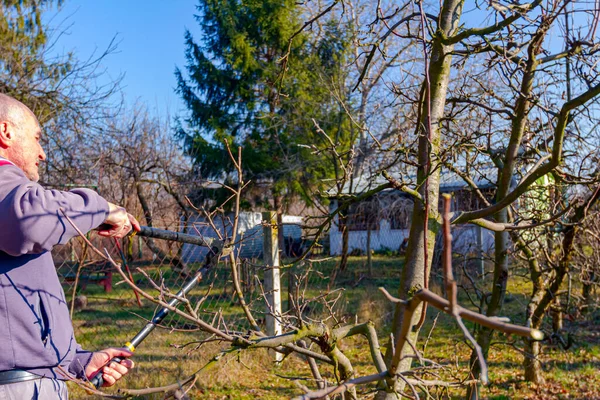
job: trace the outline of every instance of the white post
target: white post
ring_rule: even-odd
[[[267,305],[266,326],[267,334],[270,336],[281,335],[282,329],[280,320],[281,314],[281,290],[279,262],[279,250],[278,237],[277,212],[262,212],[263,232],[263,256],[265,265],[264,280],[264,289],[266,293]],[[276,361],[281,361],[284,355],[280,353],[275,353],[275,357]]]
[[[480,275],[480,279],[485,282],[485,265],[484,261],[483,238],[483,230],[481,226],[477,225],[476,224],[476,229],[477,243],[479,263]]]

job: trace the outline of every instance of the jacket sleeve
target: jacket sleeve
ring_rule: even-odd
[[[9,165],[0,167],[0,250],[13,256],[17,256],[25,254],[38,254],[52,249],[55,245],[64,244],[78,233],[61,212],[62,208],[79,229],[85,233],[99,226],[105,220],[108,213],[108,203],[94,191],[87,189],[74,189],[70,191],[47,190],[38,184],[30,181],[19,168]]]
[[[88,378],[85,375],[85,369],[91,360],[93,353],[89,351],[83,350],[80,345],[77,345],[76,353],[71,363],[69,364],[68,369],[69,373],[80,379],[86,380]]]

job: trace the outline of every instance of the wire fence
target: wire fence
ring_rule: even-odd
[[[82,238],[78,237],[54,250],[53,255],[58,274],[63,286],[74,323],[75,333],[80,342],[96,347],[109,346],[119,346],[127,342],[160,309],[155,304],[140,296],[126,283],[111,264],[91,249]],[[139,288],[154,296],[159,294],[158,287],[168,288],[175,294],[202,265],[208,249],[199,246],[148,238],[135,235],[121,240],[103,238],[92,232],[86,236],[92,245],[122,265],[125,272]],[[187,297],[194,306],[198,316],[206,322],[226,331],[243,332],[250,328],[235,291],[231,260],[224,257],[202,280],[200,284]],[[265,267],[262,251],[250,250],[262,246],[262,225],[257,225],[255,229],[238,242],[246,245],[235,247],[236,271],[245,301],[263,326],[270,307],[265,304],[265,290],[264,273],[271,269]],[[290,310],[288,288],[300,293],[298,288],[289,286],[302,280],[305,288],[311,287],[311,292],[327,289],[326,285],[321,285],[325,276],[330,274],[314,268],[312,260],[301,263],[282,267],[282,285],[283,313]],[[197,328],[178,315],[170,315],[161,323],[165,328],[181,331],[189,331],[190,336],[202,337]],[[162,223],[160,227],[175,231],[190,231],[189,227],[178,226],[172,222]],[[251,257],[237,257],[244,252],[253,253]]]
[[[408,243],[411,204],[391,197],[384,201],[349,208],[344,218],[335,217],[324,235],[315,244],[306,219],[287,217],[278,229],[280,308],[275,310],[267,277],[274,270],[265,258],[265,224],[260,213],[249,213],[240,219],[232,257],[223,258],[187,296],[194,313],[206,323],[224,332],[242,337],[253,330],[236,291],[242,291],[244,300],[262,331],[268,333],[269,318],[275,318],[287,333],[304,323],[324,322],[330,326],[370,321],[381,327],[389,327],[394,313],[393,305],[377,292],[382,285],[392,291],[398,287]],[[92,350],[121,346],[132,339],[162,308],[134,291],[112,265],[93,251],[82,238],[74,238],[67,244],[55,249],[53,255],[72,315],[76,338],[84,348]],[[135,235],[118,241],[100,237],[93,232],[87,235],[92,245],[122,265],[124,271],[137,287],[154,297],[159,297],[166,288],[175,294],[203,264],[209,250],[202,246]],[[194,372],[221,350],[213,348],[201,355],[192,353],[211,339],[211,334],[199,329],[198,324],[172,312],[136,351],[138,366],[132,373],[134,380],[128,379],[127,386],[148,387],[170,384]],[[476,294],[489,289],[492,268],[493,234],[476,226],[459,226],[452,229],[454,274],[460,290]],[[202,217],[189,217],[184,224],[180,218],[154,219],[154,227],[201,237],[231,236],[234,217],[220,216],[209,223]],[[442,293],[441,240],[437,238],[429,286],[435,292]],[[472,306],[477,309],[484,300],[469,297]],[[311,251],[301,260],[297,259],[311,247]],[[590,271],[588,281],[598,280]],[[238,276],[239,289],[233,277]],[[344,252],[349,256],[344,264]],[[77,394],[72,398],[85,398]]]
[[[75,323],[82,319],[84,328],[95,323],[93,320],[88,321],[88,316],[98,319],[97,323],[101,323],[103,314],[119,325],[125,323],[110,315],[122,316],[128,312],[132,315],[125,320],[131,320],[133,325],[144,326],[144,319],[149,319],[158,307],[141,297],[125,282],[112,265],[90,249],[82,238],[74,238],[66,245],[54,251],[53,255]],[[124,270],[139,288],[153,295],[157,295],[157,287],[164,286],[176,293],[201,265],[201,260],[187,263],[182,260],[182,243],[133,236],[120,240],[99,237],[93,232],[86,236],[94,247],[107,254],[114,260],[123,266]],[[196,290],[190,294],[190,301],[194,303],[201,301],[199,313],[209,323],[219,310],[233,301],[229,262],[222,262],[206,276]],[[126,343],[130,332],[113,331],[110,340],[112,346]],[[172,317],[164,321],[165,326],[185,329],[185,322]],[[179,227],[169,224],[162,224],[161,228],[178,231]],[[230,324],[236,324],[234,318]],[[75,326],[77,335],[79,326]]]
[[[314,299],[342,288],[358,286],[364,278],[385,280],[389,276],[388,264],[380,261],[401,262],[407,232],[401,232],[395,237],[386,237],[386,243],[396,240],[396,251],[386,246],[373,247],[368,251],[364,232],[351,231],[349,235],[349,253],[359,257],[347,271],[339,271],[339,258],[331,258],[330,252],[340,246],[331,241],[341,239],[341,235],[332,234],[325,237],[303,261],[295,262],[294,256],[301,255],[310,242],[303,237],[304,242],[299,243],[284,239],[279,249],[282,256],[281,267],[281,286],[282,312],[292,314],[302,310],[305,316],[313,319],[326,318],[334,312],[323,305],[316,305]],[[53,255],[74,320],[83,320],[84,327],[112,319],[113,314],[121,316],[129,313],[127,320],[141,328],[144,318],[150,318],[157,307],[147,300],[141,299],[114,269],[112,265],[89,248],[82,238],[74,238],[66,245],[55,250]],[[135,236],[116,241],[91,233],[87,235],[92,244],[121,264],[138,287],[155,295],[157,286],[163,286],[176,293],[201,265],[208,249],[199,246]],[[236,295],[230,259],[225,257],[203,280],[201,284],[190,295],[190,300],[198,309],[198,313],[206,322],[219,324],[222,328],[234,331],[244,331],[249,327]],[[237,262],[236,271],[246,301],[262,321],[269,308],[265,302],[264,274],[266,269],[263,257],[263,226],[258,224],[242,236],[234,250]],[[187,323],[179,317],[171,317],[164,322],[165,326],[184,329]],[[128,335],[120,330],[112,332],[111,345],[127,342]],[[168,230],[194,232],[188,227],[182,227],[171,221],[160,225]],[[475,244],[474,232],[465,232],[467,243]],[[476,257],[478,249],[469,247],[465,252]],[[376,238],[382,234],[375,230],[371,235]],[[471,270],[477,277],[481,272]],[[99,322],[90,320],[99,316]],[[399,267],[394,267],[391,271],[399,271]],[[196,234],[208,233],[196,230]],[[371,238],[371,244],[379,242]]]
[[[76,339],[85,349],[94,350],[110,347],[120,347],[132,339],[161,308],[147,299],[137,295],[111,264],[92,251],[82,238],[74,238],[68,244],[55,249],[53,255],[72,315]],[[192,250],[189,246],[184,247],[182,243],[133,236],[117,241],[101,237],[91,232],[88,237],[92,245],[122,265],[124,271],[138,287],[154,297],[158,297],[160,292],[157,288],[168,288],[175,294],[203,264],[203,257],[183,262],[184,250]],[[198,330],[198,325],[171,312],[159,327],[136,349],[136,361],[138,365],[126,383],[128,387],[154,387],[172,383],[192,373],[194,364],[205,362],[191,355],[185,344],[206,339],[210,335]],[[226,332],[245,332],[250,328],[234,290],[231,264],[228,259],[224,259],[203,278],[201,283],[188,294],[187,299],[196,309],[196,314],[204,321]],[[264,324],[265,306],[259,289],[264,267],[257,259],[246,259],[237,266],[246,300],[258,317],[262,316],[260,323]],[[185,230],[173,221],[163,221],[155,224],[161,228],[177,231]],[[87,398],[86,394],[73,387],[72,398]]]
[[[396,249],[368,247],[366,242],[353,239],[353,231],[349,232],[350,256],[345,267],[340,264],[341,259],[331,250],[340,246],[332,242],[341,238],[330,234],[340,227],[334,227],[314,245],[306,257],[299,261],[297,257],[305,252],[313,240],[299,224],[287,223],[279,228],[277,251],[280,255],[280,309],[274,310],[266,277],[273,270],[264,258],[265,224],[260,223],[246,227],[233,246],[235,272],[229,257],[224,257],[186,297],[196,315],[205,322],[224,332],[244,335],[252,329],[237,295],[233,277],[237,275],[244,300],[262,331],[268,332],[268,319],[274,317],[286,332],[304,323],[323,322],[331,325],[369,321],[390,323],[394,307],[376,292],[376,286],[396,288],[404,260],[403,247],[406,232],[385,239],[397,241]],[[84,348],[92,350],[122,346],[133,338],[162,307],[136,294],[112,265],[90,249],[82,238],[74,238],[68,244],[55,249],[53,255],[72,315],[76,338]],[[203,264],[207,251],[205,247],[133,235],[118,241],[101,237],[92,232],[86,235],[93,246],[123,265],[122,269],[139,288],[157,298],[165,288],[175,294]],[[172,312],[136,351],[136,359],[140,361],[134,373],[138,387],[167,385],[195,371],[190,368],[210,361],[192,359],[190,353],[211,337],[192,321]],[[155,227],[207,237],[215,236],[214,229],[208,229],[202,220],[183,226],[180,220],[155,221]],[[473,263],[465,261],[465,274],[471,274],[470,279],[479,275]],[[226,234],[228,224],[224,223],[221,227]],[[373,235],[383,234],[374,230]]]

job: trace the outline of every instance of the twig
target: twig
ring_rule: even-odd
[[[456,310],[460,317],[472,322],[509,334],[514,334],[519,336],[536,340],[544,340],[544,333],[539,330],[504,322],[504,319],[491,317],[469,310],[457,305]],[[416,298],[420,301],[426,302],[430,304],[434,307],[446,313],[450,314],[450,302],[427,289],[421,289],[414,294],[413,298],[408,303],[409,305]],[[390,295],[392,299],[398,302],[405,302],[396,298]],[[382,288],[378,288],[383,291]]]
[[[450,218],[451,194],[443,194],[444,201],[443,224],[443,243],[444,247],[443,251],[444,277],[447,295],[450,303],[450,308],[449,312],[455,319],[463,334],[472,344],[476,351],[481,371],[480,378],[483,385],[487,385],[488,381],[487,366],[481,347],[468,330],[464,324],[458,312],[457,295],[457,287],[456,282],[453,276],[452,263],[452,238],[450,228]]]
[[[352,379],[345,382],[337,386],[332,388],[328,388],[314,392],[305,394],[301,396],[294,398],[294,400],[299,400],[322,399],[328,396],[330,396],[343,393],[358,385],[369,383],[382,380],[388,377],[387,371],[380,373],[376,374]]]
[[[457,296],[456,281],[454,280],[452,268],[452,238],[450,230],[450,215],[451,195],[445,193],[443,196],[444,203],[443,222],[443,243],[444,247],[443,254],[443,265],[444,279],[446,290],[446,294],[450,303],[450,312],[453,316],[458,317],[456,312],[457,302]]]
[[[72,226],[79,235],[90,248],[103,259],[108,261],[108,258],[89,241],[85,235],[76,225],[69,216],[68,216],[63,208],[59,208],[61,212],[67,220]]]
[[[455,319],[457,323],[462,331],[464,336],[470,341],[474,348],[476,352],[480,366],[480,380],[483,385],[488,385],[488,372],[487,363],[484,357],[482,349],[478,342],[474,338],[464,324],[459,315],[454,315]]]
[[[103,392],[95,388],[89,381],[81,379],[76,378],[62,367],[63,366],[58,366],[57,369],[60,374],[68,381],[72,382],[76,384],[85,390],[90,394],[93,394],[104,398],[115,399],[124,399],[128,397],[128,396],[109,394]]]
[[[133,281],[134,280],[128,264],[126,258],[125,254],[118,239],[115,237],[113,237],[114,241],[115,244],[122,259],[122,262],[131,281]],[[134,291],[134,294],[139,307],[141,308],[142,307],[142,303],[138,293]]]
[[[173,312],[197,324],[206,331],[216,335],[227,341],[234,341],[233,337],[210,325],[200,319],[194,318],[190,315],[181,311],[176,307],[174,307],[163,301],[156,299],[152,296],[141,289],[133,282],[129,280],[129,279],[118,263],[117,263],[107,254],[107,258],[126,282],[128,284],[143,297],[154,303],[166,308],[171,312]]]
[[[379,287],[379,289],[390,302],[404,305],[404,306],[408,305],[408,301],[396,298],[389,293],[384,287]]]
[[[78,267],[76,272],[75,281],[73,286],[71,303],[70,312],[70,317],[73,318],[74,308],[77,290],[78,285],[81,272],[84,263],[87,255],[88,245],[88,244],[84,242],[84,246],[82,251],[82,255],[79,261]]]
[[[242,164],[242,158],[241,147],[238,147],[237,161],[236,159],[231,151],[228,141],[225,140],[226,149],[231,160],[235,166],[238,177],[237,187],[234,192],[235,201],[234,218],[231,241],[235,242],[238,228],[241,198],[241,194],[244,187]],[[235,254],[232,251],[229,256],[231,267],[232,279],[235,291],[237,295],[240,305],[243,310],[245,315],[253,330],[257,331],[261,331],[261,330],[245,300],[237,270],[238,264]]]
[[[194,384],[197,379],[196,374],[193,374],[182,381],[172,384],[164,386],[151,388],[141,389],[119,389],[117,393],[123,393],[132,396],[141,396],[150,394],[163,392],[167,392],[180,389],[185,385],[191,382],[190,388],[186,389],[185,392],[189,391]]]

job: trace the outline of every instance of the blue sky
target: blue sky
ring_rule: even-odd
[[[122,86],[126,101],[130,104],[140,101],[161,116],[173,116],[183,110],[183,104],[174,91],[176,84],[174,76],[175,67],[184,68],[185,64],[183,39],[185,28],[189,29],[197,41],[201,39],[200,30],[194,16],[198,0],[65,0],[57,15],[51,12],[46,15],[46,21],[51,26],[65,32],[58,38],[54,51],[61,54],[72,50],[78,59],[85,60],[95,53],[100,53],[108,46],[112,39],[116,37],[117,51],[105,58],[102,63],[109,76],[115,78],[123,74]],[[483,22],[476,17],[477,12],[467,12],[464,19],[479,25]],[[559,50],[564,45],[561,38],[557,43]]]
[[[122,85],[127,103],[142,102],[162,116],[166,116],[168,111],[172,117],[184,107],[174,91],[176,84],[174,72],[176,66],[185,67],[184,46],[184,32],[186,28],[192,32],[197,41],[200,37],[198,25],[194,18],[197,0],[175,0],[169,1],[147,0],[65,0],[58,13],[48,13],[46,21],[53,27],[65,31],[58,39],[54,49],[57,54],[73,51],[78,59],[83,60],[106,49],[112,39],[116,37],[117,51],[103,60],[102,64],[109,76],[115,78],[124,73]]]

